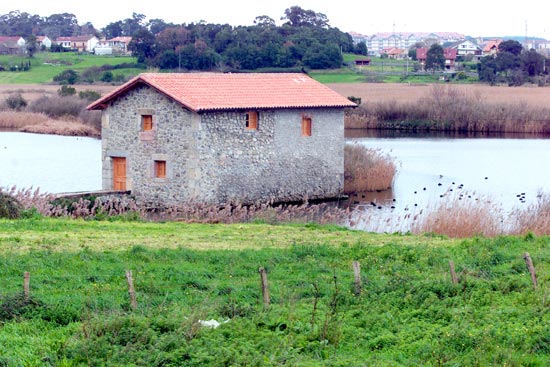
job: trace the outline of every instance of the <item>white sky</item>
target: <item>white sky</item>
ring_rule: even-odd
[[[295,5],[326,14],[332,27],[337,27],[345,32],[354,31],[368,35],[379,32],[403,31],[412,32],[456,32],[472,36],[521,36],[550,38],[550,4],[545,0],[526,0],[522,2],[475,0],[446,1],[440,0],[423,0],[419,1],[407,0],[380,1],[366,0],[279,0],[275,1],[247,0],[109,0],[80,1],[76,0],[23,0],[17,1],[1,0],[0,5],[0,14],[6,14],[13,10],[46,16],[57,13],[71,13],[77,16],[79,23],[92,22],[96,28],[100,29],[109,23],[131,17],[133,12],[144,14],[149,19],[159,18],[176,24],[196,22],[204,20],[209,23],[217,23],[237,25],[251,25],[255,17],[261,15],[268,15],[279,24],[285,9]]]

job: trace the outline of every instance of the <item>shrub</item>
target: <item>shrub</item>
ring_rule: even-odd
[[[46,96],[43,96],[32,102],[28,107],[30,111],[34,112],[43,113],[51,117],[56,117],[69,116],[78,117],[83,109],[84,110],[87,104],[86,101],[74,96],[69,96],[61,98],[54,98]]]
[[[344,193],[352,193],[369,191],[384,190],[391,188],[396,172],[396,166],[392,158],[378,150],[366,148],[364,145],[356,144],[346,144],[344,151]]]
[[[16,318],[23,317],[32,318],[38,311],[44,307],[42,302],[35,300],[29,297],[25,297],[23,293],[19,293],[14,295],[5,297],[1,300],[0,307],[0,321],[7,321]]]
[[[102,95],[98,92],[91,90],[86,90],[84,91],[80,91],[79,93],[79,97],[88,101],[94,101],[100,98],[101,96]]]
[[[352,102],[358,105],[362,104],[361,103],[361,97],[350,96],[346,97]]]
[[[67,85],[63,85],[58,91],[58,95],[63,96],[61,97],[67,96],[71,96],[76,94],[76,89],[73,87]]]
[[[13,93],[15,94],[11,94],[6,98],[5,103],[8,108],[13,110],[20,111],[24,109],[27,105],[27,102],[20,93]]]
[[[101,76],[100,80],[104,82],[112,82],[113,80],[113,73],[110,71],[105,71]]]
[[[78,73],[75,71],[71,69],[66,69],[59,74],[53,77],[53,81],[62,84],[74,84],[78,81],[79,77]]]
[[[0,218],[15,219],[21,217],[21,212],[23,208],[20,202],[14,197],[6,193],[0,192]]]

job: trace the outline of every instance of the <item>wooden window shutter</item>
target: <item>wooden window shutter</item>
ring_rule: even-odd
[[[166,161],[164,161],[156,160],[154,163],[155,177],[158,178],[166,178]]]
[[[302,118],[302,122],[301,126],[302,136],[311,136],[312,134],[312,121],[311,117],[303,116]]]
[[[142,115],[142,130],[145,131],[149,131],[153,129],[153,116],[151,115]]]
[[[246,113],[246,128],[250,130],[257,130],[258,128],[258,112],[256,111],[251,111]]]

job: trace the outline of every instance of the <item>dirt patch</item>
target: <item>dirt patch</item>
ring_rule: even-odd
[[[432,85],[426,84],[372,83],[334,83],[327,85],[337,92],[346,97],[350,96],[361,97],[362,103],[369,102],[379,102],[395,100],[397,102],[414,102],[423,97],[427,96],[432,89]],[[550,105],[550,87],[524,86],[519,87],[497,86],[491,86],[480,84],[461,84],[448,86],[476,95],[490,103],[518,103],[541,107],[545,107]]]

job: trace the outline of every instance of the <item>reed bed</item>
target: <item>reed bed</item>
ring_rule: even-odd
[[[550,195],[548,194],[539,193],[537,203],[530,205],[527,209],[515,211],[513,214],[515,221],[515,234],[522,234],[532,233],[536,235],[550,235]]]
[[[18,131],[72,136],[86,136],[99,137],[101,129],[101,111],[86,111],[87,100],[72,96],[64,97],[56,97],[42,96],[28,104],[24,102],[25,107],[22,109],[9,109],[9,104],[5,102],[0,112],[0,128],[9,129],[17,129]]]
[[[18,129],[22,132],[26,132],[44,134],[51,134],[69,136],[77,136],[100,137],[100,131],[95,128],[78,121],[54,120],[50,119],[42,123],[24,126]]]
[[[459,195],[451,196],[445,201],[434,206],[391,216],[380,216],[379,212],[359,207],[351,207],[343,208],[334,203],[313,204],[309,203],[293,204],[256,203],[251,205],[232,203],[222,206],[191,202],[181,205],[154,211],[136,203],[134,199],[126,196],[120,197],[115,196],[82,198],[77,200],[58,199],[53,195],[32,188],[20,189],[13,187],[0,190],[0,194],[14,197],[25,212],[26,217],[35,213],[43,216],[91,219],[117,219],[139,221],[179,221],[187,223],[234,223],[259,222],[274,224],[289,223],[306,223],[333,224],[377,232],[394,232],[420,234],[429,233],[456,238],[465,238],[477,236],[492,237],[503,235],[550,235],[550,194],[540,194],[537,203],[525,208],[506,213],[488,197],[477,197],[471,200],[462,199]]]
[[[504,215],[499,207],[489,199],[482,197],[475,200],[465,200],[460,196],[456,195],[432,208],[425,209],[425,214],[416,218],[411,225],[411,232],[416,234],[429,233],[444,235],[454,238],[463,238],[477,236],[493,237],[507,233]]]
[[[13,129],[19,129],[31,125],[36,125],[43,124],[51,119],[44,113],[28,112],[4,111],[0,111],[0,128]]]
[[[352,193],[382,190],[386,190],[392,187],[396,172],[396,166],[393,158],[379,150],[369,148],[360,144],[346,144],[344,150],[344,192],[348,194]]]
[[[434,85],[428,94],[414,102],[398,102],[393,100],[367,103],[354,110],[348,111],[346,115],[346,128],[393,129],[419,131],[497,132],[504,133],[550,134],[550,108],[543,106],[536,107],[517,100],[507,103],[499,103],[489,102],[481,93],[469,92],[452,86]]]

